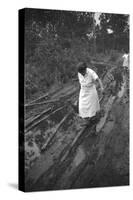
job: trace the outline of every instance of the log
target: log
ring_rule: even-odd
[[[54,114],[60,110],[64,108],[65,108],[66,104],[65,106],[63,106],[57,109],[48,115],[44,117],[31,126],[26,129],[25,132],[26,133],[30,130],[34,128],[43,121],[47,119],[53,114]]]
[[[29,118],[28,120],[26,120],[25,126],[26,128],[32,124],[37,120],[43,116],[44,115],[51,111],[53,108],[54,107],[51,107],[45,110],[35,117],[33,118],[32,116],[32,118],[29,122]]]
[[[76,143],[80,137],[88,127],[89,126],[85,126],[84,128],[79,131],[79,132],[70,145],[70,147],[69,148],[61,159],[61,162],[63,162],[72,150],[73,147]]]
[[[35,99],[32,101],[28,103],[28,105],[32,104],[42,99],[46,98],[49,94],[48,93],[44,94],[45,95],[38,97],[40,98]]]
[[[30,104],[26,104],[25,107],[30,107],[38,105],[48,104],[49,103],[53,103],[59,101],[61,99],[53,99],[55,100],[50,100],[38,103]]]
[[[53,99],[45,101],[39,103],[31,104],[26,104],[25,107],[32,107],[33,106],[46,104],[50,103],[54,103],[58,101],[61,101],[62,99],[74,94],[75,93],[79,90],[77,89],[75,89],[75,90],[65,95],[63,95],[56,99]]]
[[[52,95],[58,92],[62,87],[61,87],[57,88],[57,89],[53,91],[48,93],[48,92],[36,99],[35,99],[32,101],[26,104],[28,104],[29,105],[34,103],[40,100],[50,96],[51,95]]]
[[[54,137],[59,129],[63,124],[72,111],[71,111],[66,115],[64,117],[57,126],[55,130],[51,135],[46,142],[42,147],[41,149],[42,151],[46,150],[48,146],[51,142]]]

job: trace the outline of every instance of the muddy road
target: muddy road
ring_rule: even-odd
[[[25,126],[25,191],[51,190],[66,189],[82,188],[97,187],[110,186],[129,185],[129,92],[128,75],[123,73],[123,71],[118,67],[113,65],[109,68],[106,64],[95,64],[95,69],[102,79],[105,89],[104,95],[100,96],[101,112],[98,118],[87,127],[82,127],[82,121],[74,110],[72,106],[78,98],[79,88],[78,81],[74,81],[59,88],[56,91],[46,94],[42,97],[26,105]]]

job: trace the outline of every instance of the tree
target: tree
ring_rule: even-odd
[[[120,48],[122,43],[123,43],[123,48],[127,48],[129,47],[125,47],[128,45],[129,41],[128,42],[129,36],[127,31],[129,30],[129,25],[128,20],[129,16],[127,15],[119,14],[115,15],[117,14],[112,14],[109,21],[109,25],[110,27],[113,31],[114,39],[115,47],[113,48],[118,49]],[[123,42],[124,41],[126,42]]]
[[[122,41],[127,41],[123,43],[123,48],[126,45],[128,45],[129,35],[129,15],[119,14],[114,14],[102,13],[100,16],[100,32],[101,38],[103,42],[103,52],[105,49],[105,47],[108,42],[106,41],[108,40],[110,41],[110,44],[113,49],[120,49],[122,45],[121,44]],[[112,44],[112,36],[113,38],[113,47]],[[113,33],[109,33],[109,30],[113,31],[111,32]]]

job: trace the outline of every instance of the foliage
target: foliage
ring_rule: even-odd
[[[26,94],[27,98],[30,98],[35,92],[40,91],[44,92],[53,85],[55,85],[65,83],[74,78],[78,75],[77,74],[76,66],[79,61],[86,61],[89,56],[88,45],[84,42],[80,40],[76,39],[70,40],[56,40],[52,37],[47,37],[49,38],[45,38],[39,43],[30,56],[29,55],[25,55],[26,59],[25,72],[26,70],[26,86],[25,84],[26,90]],[[72,44],[70,48],[68,44]]]
[[[112,48],[113,49],[119,49],[119,50],[123,48],[125,49],[129,49],[129,15],[119,14],[114,14],[102,13],[100,16],[100,30],[98,33],[98,39],[103,41],[102,42],[103,50]],[[110,29],[111,33],[108,32]]]
[[[56,86],[60,84],[65,83],[77,76],[76,66],[79,61],[86,61],[90,56],[93,57],[95,56],[100,57],[100,60],[105,57],[110,56],[110,61],[116,62],[119,55],[116,54],[117,50],[122,50],[122,48],[128,48],[129,30],[128,19],[128,15],[107,14],[103,13],[100,16],[100,24],[95,25],[94,14],[95,13],[52,10],[30,9],[26,9],[25,12],[25,69],[26,73],[25,80],[25,85],[26,99],[30,99],[37,93],[44,93],[54,85]],[[113,30],[112,34],[108,34],[108,29]],[[94,55],[94,44],[96,49],[97,54]],[[112,51],[115,49],[115,52]]]

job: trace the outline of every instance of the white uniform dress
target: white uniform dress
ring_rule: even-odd
[[[98,77],[98,76],[92,69],[88,68],[87,67],[85,76],[81,75],[83,74],[78,73],[78,76],[81,87],[79,97],[79,116],[83,118],[85,118],[92,117],[96,115],[96,112],[100,110],[99,100],[95,84],[94,83],[94,79],[95,81]]]
[[[123,67],[129,68],[129,55],[128,54],[124,54],[123,57]]]

